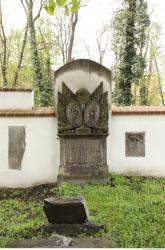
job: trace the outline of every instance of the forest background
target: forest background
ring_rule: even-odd
[[[35,0],[0,0],[0,55],[1,67],[0,76],[0,85],[3,87],[21,86],[34,87],[35,91],[35,106],[52,106],[54,102],[53,97],[53,72],[59,67],[72,60],[79,58],[87,58],[97,61],[113,71],[113,101],[115,105],[164,105],[164,82],[165,74],[163,65],[165,61],[164,37],[165,25],[163,18],[165,8],[165,4],[160,0],[150,0],[146,1],[138,0],[87,0],[75,1],[78,5],[73,5],[73,1]],[[130,41],[128,31],[131,24],[134,39]],[[140,33],[140,37],[139,41],[143,41],[140,46],[137,38]],[[131,14],[131,4],[135,14]],[[55,11],[53,5],[53,1],[56,5]],[[137,16],[143,15],[144,19]],[[123,51],[129,52],[125,55]],[[32,4],[30,9],[28,4]],[[132,19],[132,24],[128,21]],[[139,20],[142,20],[139,26]],[[129,57],[131,52],[133,56]],[[120,22],[120,17],[123,22]]]

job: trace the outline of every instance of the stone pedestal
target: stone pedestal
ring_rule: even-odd
[[[90,182],[91,183],[96,183],[100,182],[103,183],[108,182],[108,175],[107,156],[106,139],[108,135],[108,93],[103,91],[103,83],[101,82],[95,90],[91,93],[86,89],[81,88],[75,94],[70,90],[64,82],[62,85],[62,93],[58,92],[58,135],[60,139],[60,169],[58,177],[58,184],[65,182],[79,183],[82,184]]]
[[[106,135],[71,135],[73,136],[67,135],[64,136],[66,137],[60,138],[60,155],[61,161],[59,173],[58,178],[58,182],[59,186],[62,182],[81,183],[79,184],[90,183],[104,183],[108,182],[108,168],[106,158],[107,160],[106,149]]]

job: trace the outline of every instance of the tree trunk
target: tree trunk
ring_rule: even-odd
[[[41,66],[38,53],[36,39],[36,34],[34,25],[33,12],[33,1],[31,0],[29,0],[28,11],[28,23],[30,35],[31,53],[32,58],[32,62],[34,73],[35,87],[38,88],[39,94],[39,101],[42,107],[42,105],[44,100],[42,100],[42,94],[41,94],[44,90],[43,82],[43,78],[42,73]]]
[[[0,29],[0,34],[2,45],[2,52],[0,56],[1,62],[2,80],[3,78],[3,86],[7,86],[7,71],[6,73],[7,69],[7,41],[4,29],[3,22],[2,11],[1,4],[1,0],[0,1],[0,27],[1,31]]]
[[[74,40],[75,34],[75,30],[78,19],[78,11],[74,12],[71,14],[71,32],[69,44],[68,49],[68,55],[67,62],[70,62],[72,59],[72,53]]]
[[[160,74],[158,65],[155,53],[154,55],[154,59],[157,73],[158,78],[158,82],[159,86],[160,95],[162,106],[164,106],[164,99],[162,87],[161,82]]]
[[[129,0],[128,3],[129,4],[127,17],[126,26],[126,42],[125,49],[124,62],[124,66],[121,71],[121,75],[119,84],[119,88],[122,92],[120,98],[119,103],[123,105],[131,105],[132,96],[131,89],[132,81],[133,77],[132,66],[135,55],[135,36],[134,32],[135,28],[135,14],[136,4],[136,0]]]
[[[27,22],[25,29],[24,37],[23,39],[22,46],[18,60],[18,63],[17,68],[15,72],[13,83],[13,86],[16,86],[17,84],[19,73],[19,72],[21,68],[23,57],[26,44],[28,32],[28,24]]]

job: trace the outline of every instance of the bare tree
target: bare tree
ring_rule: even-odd
[[[88,55],[89,59],[91,59],[91,56],[90,49],[87,45],[85,40],[83,41]]]
[[[28,30],[28,23],[27,23],[25,28],[24,35],[22,43],[22,45],[19,56],[18,57],[18,62],[16,70],[14,76],[13,82],[13,86],[16,86],[17,85],[19,73],[21,68],[24,54],[24,52],[27,40]]]
[[[146,62],[147,60],[147,55],[149,59],[148,62],[148,68],[146,73],[148,77],[147,82],[147,87],[149,88],[153,72],[156,72],[158,88],[160,96],[161,104],[164,105],[164,99],[162,85],[161,77],[161,73],[159,68],[158,57],[160,53],[159,39],[160,35],[160,27],[158,24],[154,23],[150,28],[149,30],[148,47],[147,45],[148,54],[148,56],[146,51]]]
[[[110,30],[109,25],[105,25],[101,30],[96,32],[96,39],[98,48],[99,56],[99,60],[100,64],[103,64],[103,60],[106,52],[107,51],[107,47],[109,42],[110,37],[109,33],[110,35]]]
[[[65,15],[64,16],[64,11],[63,9],[59,9],[55,16],[55,21],[52,23],[55,29],[55,33],[54,31],[55,37],[55,42],[57,46],[60,50],[61,51],[63,64],[72,61],[73,48],[74,44],[75,34],[76,27],[78,20],[78,11],[71,13],[69,16]]]
[[[7,40],[4,28],[2,12],[2,7],[1,0],[0,1],[0,37],[1,47],[0,56],[0,60],[2,75],[3,82],[3,86],[7,86]]]
[[[97,31],[96,34],[96,42],[98,50],[98,60],[100,64],[103,64],[103,60],[106,53],[107,52],[110,39],[110,31],[111,29],[109,25],[104,25],[102,29]],[[91,55],[90,48],[87,44],[85,40],[84,43],[86,50],[88,54],[89,59],[91,59]]]

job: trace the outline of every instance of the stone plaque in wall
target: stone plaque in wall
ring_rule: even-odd
[[[144,157],[145,155],[145,133],[143,132],[139,133],[126,133],[125,136],[125,153],[126,157]]]
[[[86,89],[79,89],[75,94],[70,90],[64,82],[62,85],[62,93],[58,92],[58,135],[60,138],[60,167],[58,179],[59,183],[66,181],[78,183],[91,182],[106,182],[108,179],[108,171],[106,150],[106,138],[108,135],[108,109],[107,92],[103,93],[103,83],[100,83],[96,89],[91,93]]]
[[[13,127],[9,127],[8,132],[9,139],[8,150],[9,153],[8,154],[9,168],[12,169],[20,170],[22,167],[22,162],[25,151],[26,146],[25,137],[26,137],[25,128],[24,126],[11,126]]]

